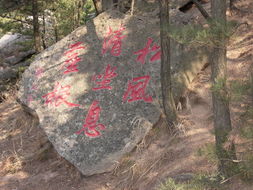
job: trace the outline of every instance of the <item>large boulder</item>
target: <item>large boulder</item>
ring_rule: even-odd
[[[31,44],[32,40],[31,37],[22,35],[17,33],[7,33],[1,38],[0,39],[0,58],[1,58],[0,62],[0,66],[2,65],[7,66],[11,66],[16,64],[33,54],[35,53],[35,52],[31,46],[32,42]]]
[[[86,27],[81,27],[39,55],[24,74],[21,84],[19,97],[21,102],[37,112],[41,126],[45,131],[58,153],[75,165],[84,175],[90,175],[111,170],[122,156],[132,150],[142,139],[159,119],[160,111],[158,100],[160,95],[160,74],[158,30],[159,23],[150,22],[123,15],[117,12],[111,12],[102,14],[93,21],[89,22]],[[150,47],[144,49],[148,42]]]
[[[35,60],[24,74],[20,85],[19,98],[20,102],[36,112],[39,118],[41,129],[42,127],[58,153],[75,165],[84,175],[91,175],[112,170],[119,159],[126,153],[130,152],[144,137],[158,120],[161,114],[160,58],[159,35],[159,19],[147,17],[132,17],[128,15],[123,15],[114,11],[102,13],[92,21],[88,22],[86,27],[81,27],[36,57]],[[172,58],[176,60],[176,64],[173,64],[173,77],[178,84],[173,87],[178,98],[185,88],[184,79],[190,69],[196,74],[198,68],[205,63],[192,47],[189,55],[179,44],[177,48],[178,52],[173,52]],[[187,76],[186,80],[191,80]],[[195,63],[198,67],[194,67]]]

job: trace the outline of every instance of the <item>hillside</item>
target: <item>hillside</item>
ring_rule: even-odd
[[[75,167],[58,155],[48,140],[42,129],[38,127],[38,119],[23,110],[16,100],[15,96],[10,97],[0,104],[0,190],[57,190],[132,190],[167,190],[158,187],[169,178],[173,178],[176,182],[184,182],[190,179],[195,179],[195,175],[204,176],[215,176],[217,160],[213,151],[215,138],[213,132],[212,104],[210,86],[210,66],[207,66],[200,72],[190,85],[189,89],[185,95],[189,98],[189,108],[179,110],[180,122],[177,126],[179,130],[176,134],[171,134],[161,119],[132,152],[126,155],[111,172],[85,177]],[[238,9],[234,12],[228,12],[228,19],[244,23],[238,27],[230,42],[227,53],[228,63],[228,80],[231,96],[231,103],[230,108],[233,127],[231,138],[236,144],[237,150],[238,162],[243,164],[246,159],[243,170],[236,175],[220,184],[213,184],[208,180],[206,189],[253,190],[253,129],[253,48],[253,0],[240,0],[235,4]]]

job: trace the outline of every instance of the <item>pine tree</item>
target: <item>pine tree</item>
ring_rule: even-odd
[[[216,148],[217,154],[219,161],[219,165],[218,167],[221,174],[227,177],[233,175],[233,170],[230,170],[236,165],[233,161],[236,157],[235,151],[235,147],[233,143],[228,141],[229,134],[232,130],[230,115],[229,104],[229,99],[226,87],[227,69],[226,47],[228,40],[222,28],[227,25],[226,16],[226,0],[211,0],[211,5],[212,21],[210,27],[216,31],[214,41],[214,46],[211,53],[210,58],[212,74],[212,99],[213,105],[214,123],[216,144]]]
[[[162,53],[161,58],[161,84],[162,88],[163,106],[166,119],[167,123],[172,130],[174,126],[174,124],[177,120],[177,116],[176,109],[172,92],[171,70],[170,57],[169,53],[170,45],[170,39],[167,34],[168,31],[164,29],[168,29],[169,21],[169,4],[168,0],[159,0],[160,10],[160,31],[161,49]]]

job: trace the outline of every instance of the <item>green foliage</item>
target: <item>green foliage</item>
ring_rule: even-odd
[[[197,185],[204,188],[201,189],[205,190],[209,190],[213,189],[214,190],[218,189],[222,190],[223,188],[221,184],[221,181],[225,179],[217,173],[218,174],[214,173],[216,174],[208,175],[204,174],[200,174],[196,176],[195,177],[190,183],[193,184]]]
[[[78,27],[85,24],[87,20],[91,19],[95,12],[94,6],[92,0],[82,1],[84,0],[51,0],[53,1],[45,0],[38,0],[38,6],[39,8],[38,13],[40,20],[40,29],[42,35],[43,29],[42,15],[50,16],[51,21],[49,21],[51,24],[54,23],[54,29],[58,31],[52,32],[52,35],[57,35],[57,39],[61,39],[70,33]],[[27,35],[33,35],[32,10],[32,3],[27,3],[14,10],[8,12],[0,9],[0,36],[8,32],[19,33]],[[52,43],[50,40],[49,44],[56,42],[53,40]],[[55,39],[56,37],[52,37],[52,39]],[[49,15],[47,14],[49,11]]]
[[[253,176],[253,153],[251,149],[251,152],[246,153],[243,157],[244,161],[239,164],[240,172],[242,180],[249,182],[253,183],[252,182]]]
[[[75,24],[73,18],[75,13],[74,6],[74,2],[76,1],[60,0],[57,2],[55,14],[57,22],[57,26],[59,31],[59,38],[61,38],[72,32],[75,28]]]
[[[216,80],[214,85],[211,87],[211,91],[215,92],[219,92],[223,90],[226,84],[226,79],[222,78],[220,78]]]
[[[4,34],[8,32],[12,32],[16,33],[14,32],[22,33],[22,28],[23,28],[21,23],[19,22],[13,22],[12,19],[2,18],[0,16],[0,30],[2,34]]]
[[[233,21],[226,22],[222,21],[215,20],[211,20],[204,26],[195,24],[179,25],[181,26],[175,25],[170,25],[164,28],[164,30],[167,30],[170,37],[175,40],[179,43],[183,44],[187,44],[193,46],[209,46],[214,47],[222,45],[220,41],[221,36],[227,39],[228,39],[233,35],[238,25],[237,22]]]
[[[244,127],[240,128],[240,135],[244,138],[249,139],[253,139],[253,129],[251,125],[247,124],[245,125],[247,126],[242,126]]]
[[[210,19],[212,20],[208,21],[210,27],[208,32],[210,35],[210,41],[211,41],[213,46],[220,46],[222,47],[227,44],[221,44],[224,43],[220,40],[222,39],[226,39],[227,40],[234,34],[236,29],[237,29],[238,23],[235,21],[230,21],[218,20]]]
[[[23,72],[28,68],[26,67],[18,67],[18,76],[21,77]]]
[[[199,25],[195,25],[189,24],[188,25],[178,26],[174,25],[170,25],[168,29],[168,35],[173,39],[179,43],[184,44],[195,45],[199,45],[206,44],[206,40],[208,37],[208,30],[205,28]]]
[[[222,187],[220,183],[221,179],[220,176],[216,175],[210,175],[210,176],[203,174],[198,174],[200,175],[196,175],[193,179],[188,182],[182,183],[177,183],[171,178],[168,179],[165,183],[161,184],[157,190],[209,190],[213,189],[214,190],[218,189],[222,189]]]
[[[160,185],[160,187],[156,190],[203,190],[203,188],[202,187],[198,185],[182,184],[176,184],[174,180],[171,178],[169,178],[165,183]]]
[[[88,0],[84,7],[83,17],[84,19],[84,23],[85,23],[89,20],[93,18],[96,13],[94,5],[92,1],[90,0]]]
[[[224,101],[229,101],[230,97],[228,92],[227,94],[226,83],[226,79],[224,78],[218,78],[215,82],[210,89],[215,95]]]
[[[198,148],[197,154],[198,156],[202,156],[208,160],[210,162],[216,165],[219,165],[220,163],[218,156],[218,155],[222,155],[225,158],[229,157],[225,154],[230,154],[230,151],[225,151],[224,148],[220,148],[222,149],[220,150],[216,147],[214,143],[207,143],[199,149]],[[240,170],[237,164],[231,160],[227,162],[226,161],[226,166],[227,176],[231,176],[236,175],[240,173]],[[225,179],[224,174],[220,174],[216,175],[219,176],[220,180],[224,180]],[[223,152],[218,152],[221,151]]]
[[[202,146],[202,147],[198,149],[197,154],[199,156],[203,156],[209,160],[211,162],[215,164],[218,164],[219,161],[216,153],[216,148],[214,143],[206,143],[206,144]]]
[[[246,95],[251,88],[251,85],[249,81],[241,81],[233,80],[235,81],[231,81],[229,87],[230,95],[232,99],[232,100],[237,101],[241,100],[244,95]]]
[[[3,34],[7,32],[19,33],[23,34],[27,34],[27,32],[30,34],[32,34],[32,17],[31,19],[32,13],[32,3],[28,1],[24,4],[20,4],[11,10],[3,9],[0,8],[0,29]],[[40,1],[38,0],[38,2],[42,2]],[[42,0],[44,1],[46,0]],[[1,8],[1,4],[0,6]]]
[[[90,18],[90,15],[95,12],[95,10],[93,4],[91,0],[89,0],[80,8],[82,0],[71,0],[73,1],[67,0],[58,0],[53,6],[55,11],[54,13],[56,17],[58,30],[60,39],[70,33],[79,26],[85,24],[87,20],[91,19]]]
[[[25,40],[27,41],[21,41],[16,43],[16,44],[21,46],[24,47],[20,50],[23,51],[27,51],[32,49],[34,41],[33,43],[33,40]]]
[[[248,105],[247,109],[240,117],[242,125],[239,130],[239,135],[244,139],[246,139],[246,142],[242,144],[237,145],[240,146],[245,150],[241,152],[240,156],[242,161],[239,163],[240,173],[241,178],[245,181],[250,182],[252,183],[253,175],[253,127],[252,129],[253,123],[252,119],[253,117],[253,107],[250,105]]]

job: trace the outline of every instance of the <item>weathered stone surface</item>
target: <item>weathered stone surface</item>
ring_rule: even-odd
[[[11,67],[7,67],[4,69],[0,69],[0,81],[1,79],[0,84],[6,85],[4,84],[6,84],[6,80],[11,80],[17,78],[18,78],[19,73],[26,67],[28,67],[30,64],[30,62],[28,61],[24,62],[20,62],[20,63],[15,65]]]
[[[19,52],[15,55],[13,55],[9,57],[5,58],[5,62],[6,62],[11,65],[14,65],[20,62],[30,56],[36,52],[33,50],[29,50],[24,52]]]
[[[147,17],[132,17],[112,11],[108,13],[103,13],[88,23],[86,27],[81,27],[39,55],[24,74],[20,87],[19,98],[21,102],[37,112],[40,121],[40,125],[45,131],[58,153],[75,165],[84,175],[90,175],[110,171],[124,154],[130,152],[145,135],[157,121],[161,113],[160,104],[161,100],[160,81],[160,61],[153,57],[160,50],[155,44],[159,45],[159,19]],[[172,51],[171,56],[175,62],[172,67],[176,85],[173,87],[177,98],[186,87],[186,82],[190,81],[187,72],[193,75],[204,62],[194,49],[184,48],[177,44],[176,52]],[[108,33],[110,26],[113,31],[119,30],[121,26],[125,28],[120,36],[122,43],[120,55],[114,56],[120,52],[110,52],[111,48],[102,56],[102,50],[104,38]],[[105,69],[114,69],[116,74],[112,76],[109,82],[106,86],[110,85],[112,89],[93,89],[99,87],[98,78],[102,79]],[[149,38],[152,42],[144,64],[137,60],[141,52],[133,53],[143,49],[147,44]],[[92,129],[92,121],[89,125],[88,117],[95,106],[94,114],[98,116],[94,119],[97,132]],[[77,71],[66,73],[66,66],[76,61]],[[77,134],[83,127],[90,128],[86,133]],[[72,45],[81,42],[76,50]],[[199,66],[194,68],[195,62]],[[190,55],[186,50],[191,50]],[[82,60],[77,60],[77,56]],[[190,61],[188,57],[193,57]],[[91,137],[92,133],[95,137]]]
[[[31,49],[27,49],[26,45],[24,44],[29,43],[30,40],[31,42],[31,38],[27,36],[24,36],[20,34],[15,33],[15,34],[10,33],[6,33],[0,40],[0,58],[1,58],[0,62],[0,66],[6,64],[10,66],[18,63],[23,60],[27,57],[35,53],[35,51]]]
[[[93,22],[87,23],[87,27],[81,27],[65,38],[39,55],[24,74],[21,84],[20,91],[20,101],[36,111],[39,117],[40,125],[45,131],[58,153],[75,165],[84,175],[90,175],[111,170],[122,155],[132,150],[151,128],[160,116],[159,105],[157,100],[160,93],[160,65],[158,61],[148,61],[159,49],[149,53],[145,64],[136,61],[138,56],[133,53],[144,48],[149,37],[153,39],[152,46],[159,41],[158,32],[159,23],[150,22],[136,19],[132,17],[122,15],[116,12],[104,13],[98,17]],[[111,27],[113,31],[120,29],[121,25],[126,28],[122,32],[122,51],[119,56],[115,56],[111,55],[110,48],[103,56],[101,52],[104,38]],[[97,129],[102,135],[95,137],[91,137],[84,133],[76,134],[83,126],[87,122],[87,116],[94,101],[98,101],[97,106],[100,106],[101,110],[97,123]],[[73,51],[79,55],[80,60],[77,64],[78,72],[73,72],[64,74],[66,62],[68,58],[66,54],[70,46],[77,42],[81,42],[85,49],[80,49]],[[104,73],[109,63],[111,68],[116,67],[117,76],[111,79],[111,83],[106,85],[111,85],[112,89],[92,90],[92,88],[100,87],[93,79],[94,75],[98,75]],[[45,95],[53,91],[57,82],[62,86],[57,89],[69,87],[69,95],[65,94],[65,100],[57,94],[59,99],[57,103],[54,98],[51,103],[45,104],[49,101],[49,97]],[[129,94],[125,94],[131,82],[132,85],[140,84],[139,89],[135,89],[136,93],[129,91]],[[141,88],[149,77],[150,77],[142,93]],[[98,124],[103,124],[106,129],[100,130],[103,126]],[[131,102],[131,98],[140,99]],[[136,78],[145,76],[147,78]],[[80,105],[75,107],[74,103]],[[133,83],[133,79],[138,80]],[[64,92],[60,93],[63,97]],[[126,101],[123,100],[125,95]],[[92,129],[88,132],[92,133]]]

